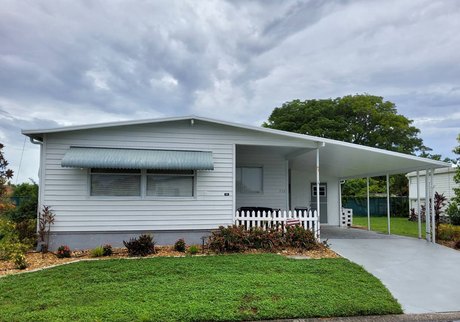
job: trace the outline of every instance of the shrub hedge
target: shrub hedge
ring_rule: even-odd
[[[460,240],[460,226],[456,225],[448,224],[440,224],[438,228],[438,238],[442,240],[452,241],[459,240]]]
[[[213,251],[218,253],[233,252],[241,252],[250,249],[262,249],[271,251],[286,247],[292,247],[307,250],[318,248],[319,244],[314,236],[313,232],[300,226],[295,226],[287,227],[286,232],[278,229],[273,229],[263,230],[260,228],[254,228],[247,230],[242,226],[233,225],[228,227],[220,226],[218,230],[213,232],[208,240],[208,248]]]

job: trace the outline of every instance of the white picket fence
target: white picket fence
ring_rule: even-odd
[[[316,238],[319,238],[319,223],[316,211],[308,210],[291,210],[289,211],[276,210],[272,211],[242,211],[238,211],[235,213],[234,222],[235,225],[241,225],[245,227],[245,229],[258,228],[266,229],[275,228],[286,230],[286,227],[292,224],[297,224],[314,232]]]

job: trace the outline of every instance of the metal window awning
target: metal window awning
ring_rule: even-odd
[[[66,153],[61,162],[61,167],[94,168],[132,169],[181,170],[214,170],[212,152],[204,151],[159,150],[104,148],[71,147]]]

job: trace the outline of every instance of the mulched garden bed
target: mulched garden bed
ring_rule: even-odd
[[[455,248],[456,241],[449,241],[441,240],[437,240],[437,243],[450,248],[454,249],[458,251],[460,251],[460,248]]]
[[[44,254],[37,252],[28,252],[26,255],[26,260],[28,264],[27,268],[23,270],[15,269],[13,263],[6,261],[0,260],[0,276],[4,275],[37,270],[83,260],[102,260],[118,258],[129,258],[128,253],[126,248],[114,248],[112,256],[101,257],[95,258],[90,256],[90,250],[76,250],[72,252],[72,258],[58,258],[55,253],[49,252]],[[313,259],[330,258],[336,258],[341,257],[328,248],[321,245],[318,249],[306,251],[306,250],[301,251],[297,249],[284,249],[275,253],[285,256],[300,255]],[[156,253],[145,257],[177,257],[192,256],[181,252],[174,251],[171,246],[155,246]],[[252,254],[269,253],[260,250],[249,250],[244,253]],[[193,256],[207,256],[216,255],[213,253],[208,253],[204,254],[200,253]]]

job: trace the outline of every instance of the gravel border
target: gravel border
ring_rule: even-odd
[[[439,313],[419,314],[382,315],[378,316],[360,316],[344,317],[322,318],[294,319],[269,320],[259,321],[257,322],[355,322],[353,321],[362,322],[395,322],[418,321],[423,321],[446,322],[450,321],[455,322],[460,322],[460,312],[443,312]]]

